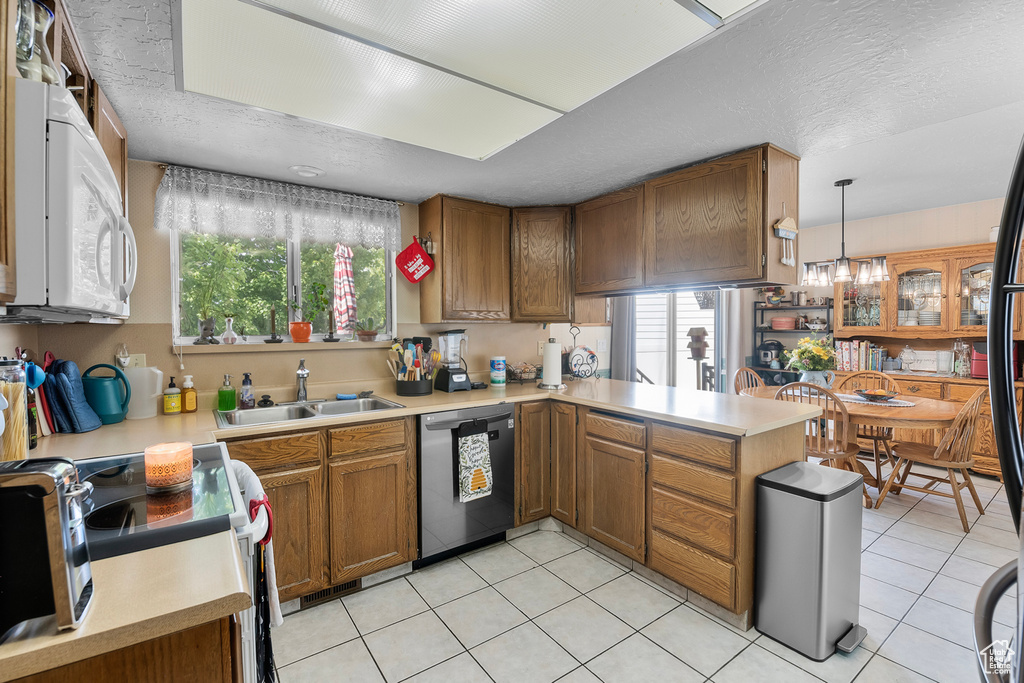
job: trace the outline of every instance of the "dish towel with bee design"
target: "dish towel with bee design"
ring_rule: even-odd
[[[486,420],[475,420],[459,426],[457,443],[459,462],[459,500],[463,503],[490,495],[493,487],[493,477],[489,449],[489,440]]]

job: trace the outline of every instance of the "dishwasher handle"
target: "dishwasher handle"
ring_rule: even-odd
[[[443,431],[457,429],[462,425],[468,422],[486,421],[487,423],[491,423],[512,418],[512,411],[510,408],[508,411],[491,415],[465,419],[459,419],[435,422],[436,423],[425,423],[425,428],[429,431]]]

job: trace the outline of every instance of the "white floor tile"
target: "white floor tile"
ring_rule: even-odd
[[[488,585],[483,579],[466,565],[461,559],[455,558],[415,572],[406,578],[430,607],[436,607],[485,587]]]
[[[636,634],[591,661],[587,667],[605,683],[648,683],[652,681],[671,681],[675,683],[699,683],[706,678],[677,659],[640,634]]]
[[[491,679],[469,653],[463,653],[416,675],[406,680],[411,683],[490,683]]]
[[[496,683],[549,683],[577,668],[580,664],[534,624],[526,623],[473,649],[471,653]]]
[[[859,613],[859,622],[867,631],[867,635],[860,646],[873,652],[878,650],[881,645],[899,623],[897,620],[865,607],[861,606]]]
[[[973,612],[976,600],[980,589],[972,584],[944,575],[939,574],[924,593],[924,596],[966,611]]]
[[[908,591],[919,594],[923,592],[935,576],[935,572],[930,571],[869,551],[861,553],[861,574],[893,585]]]
[[[625,570],[619,566],[606,560],[595,552],[586,549],[582,549],[552,561],[545,565],[545,568],[581,592],[587,592],[624,574]]]
[[[548,612],[536,619],[534,623],[579,661],[585,663],[614,645],[635,633],[634,629],[585,596],[582,596]]]
[[[342,599],[358,629],[364,635],[430,609],[404,577],[347,596]]]
[[[335,600],[307,610],[294,613],[286,617],[282,626],[272,629],[273,650],[277,666],[282,667],[291,663],[358,637],[358,633],[340,600]]]
[[[973,651],[957,645],[907,624],[900,624],[879,651],[879,654],[905,667],[942,683],[961,683],[978,679],[976,659]]]
[[[870,531],[878,533],[883,533],[889,529],[893,525],[894,525],[906,510],[901,509],[899,516],[888,515],[884,515],[879,511],[865,509],[863,512],[862,523],[862,528],[866,531]]]
[[[881,536],[882,534],[871,531],[866,530],[862,530],[861,545],[863,551],[869,548],[871,544]]]
[[[558,680],[558,683],[601,683],[600,679],[586,668],[581,666]]]
[[[491,586],[434,609],[438,615],[466,648],[470,649],[487,640],[526,622],[527,618],[503,596]]]
[[[997,567],[956,555],[952,555],[940,571],[941,575],[949,576],[975,585],[980,587],[997,569]],[[1014,587],[1013,592],[1016,592]]]
[[[1013,518],[1007,515],[998,514],[997,510],[989,508],[984,516],[979,517],[975,526],[985,526],[1012,532],[1014,531]]]
[[[369,634],[363,638],[388,683],[404,680],[410,676],[425,670],[464,651],[463,647],[434,612],[426,612]]]
[[[953,518],[959,521],[960,517],[955,502],[951,499],[947,499],[936,496],[930,496],[921,502],[913,509],[915,510],[931,512]],[[970,505],[965,504],[965,513],[969,524],[977,520],[980,514],[972,501]],[[963,530],[962,525],[959,529]]]
[[[907,591],[897,587],[888,582],[882,581],[862,575],[860,586],[860,602],[862,606],[898,620],[902,618],[918,598],[918,594]]]
[[[463,561],[486,581],[492,585],[500,581],[532,568],[537,565],[534,561],[507,543],[503,543],[460,557]]]
[[[681,605],[642,630],[645,636],[705,676],[711,676],[748,645],[748,641],[707,617],[685,605]]]
[[[884,535],[915,543],[948,553],[952,553],[955,548],[966,535],[962,530],[958,533],[951,533],[921,526],[901,519],[887,531]]]
[[[959,517],[937,514],[921,508],[917,506],[909,512],[901,521],[911,523],[922,527],[957,535],[963,535],[964,533]]]
[[[656,589],[631,575],[625,575],[588,593],[589,597],[634,628],[641,629],[680,604],[678,600]]]
[[[528,617],[532,619],[578,597],[581,593],[542,567],[535,568],[493,585],[494,587]]]
[[[880,656],[874,656],[855,679],[856,683],[933,683],[930,679]]]
[[[579,544],[564,534],[547,531],[539,531],[510,541],[511,545],[528,556],[539,564],[544,564],[559,557],[566,555],[581,548]]]
[[[958,547],[954,553],[956,555],[994,566],[1002,566],[1007,563],[1016,560],[1018,555],[1017,551],[1004,548],[973,540],[969,535]]]
[[[755,641],[757,645],[767,650],[809,673],[829,683],[849,683],[857,676],[874,654],[872,651],[859,647],[851,653],[836,652],[823,662],[817,662],[767,637],[762,637]]]
[[[872,552],[934,572],[940,569],[948,557],[949,553],[884,535],[870,546]]]
[[[1020,541],[1016,533],[1012,531],[995,528],[994,527],[977,524],[972,528],[970,536],[972,540],[986,543],[1014,551],[1018,549],[1020,545]]]
[[[365,683],[381,683],[385,681],[372,657],[361,639],[355,639],[285,667],[279,669],[281,683],[307,683],[311,681],[319,681],[336,680],[340,672],[344,672],[345,677],[349,680]]]
[[[711,679],[716,683],[749,683],[754,680],[760,683],[811,683],[818,680],[793,664],[755,644],[749,646],[715,675]]]
[[[924,631],[959,644],[973,643],[973,614],[927,597],[921,597],[902,621]]]

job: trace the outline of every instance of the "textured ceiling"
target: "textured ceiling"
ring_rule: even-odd
[[[91,67],[129,131],[129,156],[295,181],[286,167],[306,163],[328,170],[312,184],[417,203],[439,191],[513,205],[575,202],[697,160],[769,140],[805,158],[801,174],[802,228],[837,221],[839,208],[832,181],[842,176],[859,179],[848,199],[848,217],[857,218],[1001,196],[1005,191],[1010,162],[1024,128],[1017,104],[1023,102],[1024,4],[1016,0],[770,0],[695,46],[674,55],[482,162],[174,90],[170,0],[66,0]]]

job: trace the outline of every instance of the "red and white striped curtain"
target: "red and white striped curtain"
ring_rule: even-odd
[[[334,292],[333,303],[337,329],[333,332],[350,332],[354,330],[357,322],[357,306],[355,292],[353,268],[352,263],[353,251],[347,246],[338,242],[335,252],[334,283]]]

